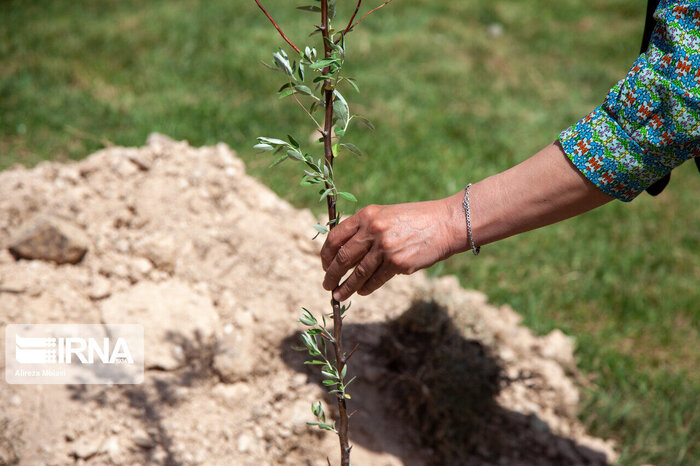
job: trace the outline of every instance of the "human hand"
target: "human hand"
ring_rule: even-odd
[[[335,290],[333,297],[339,301],[347,300],[355,291],[362,295],[367,295],[379,288],[396,274],[410,274],[445,259],[455,253],[466,249],[466,234],[460,194],[442,200],[390,205],[370,205],[343,221],[330,231],[321,251],[322,264],[326,273],[323,285],[326,290]],[[338,287],[341,278],[354,266],[352,274]]]

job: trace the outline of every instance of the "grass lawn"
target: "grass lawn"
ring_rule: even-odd
[[[557,133],[600,104],[608,89],[626,74],[638,51],[646,5],[634,0],[484,1],[398,0],[365,22],[349,37],[347,70],[360,80],[361,94],[345,93],[353,110],[370,117],[378,128],[373,134],[354,126],[347,139],[365,150],[366,158],[340,157],[340,184],[359,197],[360,205],[430,199],[452,194],[466,185],[514,165],[556,138]],[[82,158],[108,141],[122,145],[142,145],[150,132],[157,131],[199,145],[224,141],[239,151],[252,173],[295,204],[323,211],[313,190],[298,190],[295,167],[266,170],[270,159],[252,153],[255,135],[284,136],[291,127],[301,141],[312,130],[292,101],[279,101],[273,94],[281,77],[257,65],[283,43],[252,1],[124,0],[39,2],[10,0],[0,3],[0,169],[19,163]],[[630,204],[616,202],[572,220],[484,247],[478,259],[466,253],[434,268],[432,274],[455,273],[465,286],[485,291],[494,302],[511,304],[538,333],[557,327],[576,337],[581,369],[591,381],[580,416],[594,434],[618,439],[623,464],[700,464],[700,350],[698,288],[700,280],[700,178],[691,163],[675,170],[670,186],[655,200],[644,194]],[[319,40],[307,37],[315,17],[292,9],[302,2],[267,0],[266,5],[296,43]],[[340,0],[341,16],[354,5]]]

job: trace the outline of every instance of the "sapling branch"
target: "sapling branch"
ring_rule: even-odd
[[[386,0],[386,1],[377,7],[371,10],[364,15],[355,23],[350,26],[346,31],[347,32],[353,30],[355,26],[357,26],[360,22],[373,13],[382,8],[388,4],[393,0]]]
[[[362,0],[358,0],[356,7],[346,27],[343,32],[343,36],[344,36],[349,32],[353,22],[358,12],[362,2]]]
[[[279,26],[261,4],[258,0],[254,0],[258,6],[268,18],[284,40],[298,53],[301,53],[298,47],[291,42],[287,37]]]
[[[323,128],[314,117],[306,108],[301,102],[298,97],[297,98],[296,92],[292,92],[292,94],[291,94],[297,103],[302,109],[310,118],[315,124],[318,130],[322,133],[323,133]],[[290,87],[294,87],[290,77],[289,82]]]

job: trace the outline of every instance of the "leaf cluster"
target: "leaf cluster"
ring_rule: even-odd
[[[330,139],[332,156],[336,157],[345,150],[354,155],[361,156],[363,152],[354,144],[343,141],[352,120],[356,120],[373,130],[375,126],[363,116],[351,113],[346,99],[339,89],[339,85],[345,83],[359,93],[359,86],[354,78],[344,76],[342,72],[345,56],[345,35],[341,33],[336,36],[331,32],[328,37],[323,39],[326,47],[330,52],[321,57],[314,47],[306,46],[294,57],[290,57],[282,48],[272,55],[273,60],[271,64],[263,62],[264,66],[285,76],[285,81],[277,91],[279,99],[292,97],[314,123],[320,135],[318,142],[323,143],[326,139]],[[289,134],[287,140],[265,137],[258,137],[258,143],[253,147],[261,152],[272,152],[279,157],[271,164],[271,168],[287,160],[297,161],[305,164],[300,185],[305,186],[321,185],[319,192],[319,202],[329,199],[334,205],[339,198],[356,203],[356,198],[352,193],[338,189],[334,180],[332,165],[302,150],[299,143]],[[320,109],[325,109],[329,103],[332,107],[332,134],[328,134],[331,130],[321,125],[314,115]],[[319,234],[326,234],[330,228],[341,220],[338,213],[335,218],[331,219],[325,225],[317,224],[313,226]],[[298,8],[305,11],[320,12],[318,5],[307,5]],[[329,2],[329,11],[333,11],[335,2]],[[319,32],[317,28],[312,34]]]
[[[347,388],[356,378],[347,379],[348,364],[341,364],[336,360],[332,361],[328,358],[327,343],[335,344],[335,338],[327,328],[326,316],[322,314],[320,322],[307,308],[302,308],[303,312],[298,321],[308,328],[301,335],[301,340],[304,346],[296,349],[307,351],[310,357],[304,364],[321,366],[320,371],[323,377],[322,384],[329,388],[329,393],[336,394],[339,398],[351,399],[351,395],[347,393]],[[312,405],[312,411],[319,422],[308,422],[312,425],[316,425],[321,429],[335,431],[335,425],[326,423],[325,415],[319,401],[317,405]],[[349,307],[342,306],[341,314],[345,313]]]

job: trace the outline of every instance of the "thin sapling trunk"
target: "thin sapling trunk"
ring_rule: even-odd
[[[355,80],[341,73],[345,58],[345,40],[348,33],[354,30],[355,26],[370,14],[388,4],[391,0],[386,1],[368,12],[355,22],[363,0],[358,0],[347,24],[339,33],[334,32],[332,22],[335,16],[336,0],[315,0],[315,4],[297,7],[298,9],[321,14],[321,24],[315,27],[314,33],[320,33],[323,44],[323,57],[319,58],[315,49],[307,46],[302,50],[293,43],[258,0],[254,1],[267,17],[287,44],[294,50],[296,55],[291,59],[282,48],[273,54],[273,63],[263,65],[286,76],[284,82],[278,92],[281,99],[290,96],[313,122],[317,131],[322,135],[319,140],[323,145],[323,158],[314,159],[313,155],[302,150],[300,144],[290,135],[285,139],[259,137],[255,148],[260,151],[269,151],[279,155],[272,167],[287,160],[300,162],[304,168],[301,185],[319,187],[320,201],[326,200],[329,220],[325,225],[316,224],[317,235],[326,233],[335,227],[340,221],[337,203],[340,198],[356,203],[354,194],[337,190],[333,166],[334,158],[346,151],[361,156],[360,150],[353,144],[343,141],[350,122],[355,119],[373,130],[372,124],[365,117],[350,114],[347,102],[338,88],[341,83],[359,91]],[[322,429],[337,433],[339,440],[342,466],[349,466],[350,460],[348,398],[347,387],[354,379],[347,379],[347,361],[355,350],[347,354],[342,349],[342,330],[344,315],[348,308],[331,297],[332,332],[328,327],[325,313],[319,320],[305,307],[299,320],[308,329],[302,333],[303,348],[312,357],[305,364],[320,365],[323,383],[336,398],[338,410],[338,422],[327,421],[321,402],[312,403],[312,410],[317,422],[308,422]],[[319,122],[313,114],[319,109],[323,109],[323,121]],[[315,76],[311,85],[307,85],[307,73],[309,69]],[[328,342],[332,347],[332,356],[328,351]]]

